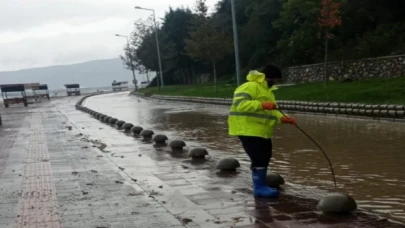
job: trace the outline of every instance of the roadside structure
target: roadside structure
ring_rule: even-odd
[[[22,104],[26,107],[28,106],[28,102],[24,84],[7,84],[3,85],[0,85],[0,87],[4,104],[4,105],[7,109],[11,104]]]
[[[80,96],[81,94],[80,88],[80,84],[65,84],[66,89],[67,93],[67,96]]]

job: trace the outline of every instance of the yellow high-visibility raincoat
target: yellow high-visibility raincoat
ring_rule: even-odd
[[[247,82],[237,88],[234,93],[233,102],[228,119],[229,133],[232,136],[254,136],[268,139],[273,136],[273,130],[275,125],[281,123],[282,113],[277,110],[262,110],[262,101],[277,103],[273,91],[278,89],[274,86],[269,89],[265,79],[265,75],[258,71],[250,71],[247,77]]]

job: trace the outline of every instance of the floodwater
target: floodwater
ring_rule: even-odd
[[[336,175],[338,187],[335,189],[328,164],[320,151],[300,132],[292,126],[286,125],[281,125],[275,130],[273,158],[270,166],[272,171],[279,173],[285,178],[288,184],[285,190],[291,194],[303,194],[307,197],[317,199],[329,192],[336,191],[349,194],[355,198],[361,209],[401,222],[405,222],[405,123],[399,123],[308,115],[295,115],[300,126],[322,146],[332,161]],[[112,94],[92,97],[86,100],[84,105],[89,108],[148,129],[154,130],[155,134],[166,134],[171,139],[184,139],[189,147],[202,146],[209,150],[212,161],[195,168],[208,175],[212,175],[214,161],[222,157],[231,156],[237,158],[241,163],[242,167],[238,175],[239,180],[250,182],[249,173],[249,159],[244,153],[237,139],[227,136],[227,119],[228,107],[222,106],[171,102],[137,98],[126,93]],[[229,182],[235,181],[230,178]]]

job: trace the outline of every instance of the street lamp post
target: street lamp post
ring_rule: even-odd
[[[237,79],[237,84],[239,85],[241,84],[240,67],[239,51],[238,36],[236,19],[235,6],[234,0],[231,0],[232,19],[233,27],[234,46],[235,56],[236,73]]]
[[[158,60],[159,68],[159,73],[161,85],[161,88],[165,87],[164,86],[163,75],[161,59],[160,52],[159,42],[158,35],[158,30],[156,21],[155,10],[151,9],[144,8],[142,7],[136,6],[135,9],[137,9],[151,11],[153,12],[153,17],[155,30],[155,34],[157,49]]]
[[[137,84],[136,76],[135,72],[135,68],[133,64],[133,60],[132,55],[130,52],[130,47],[129,40],[128,36],[121,35],[119,34],[115,34],[115,36],[120,37],[125,37],[127,40],[127,47],[129,58],[130,63],[133,76],[133,83],[135,86],[135,90],[137,90],[138,89]]]

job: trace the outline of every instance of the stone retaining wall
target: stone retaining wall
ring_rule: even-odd
[[[348,103],[328,102],[315,102],[293,101],[278,101],[278,105],[281,110],[293,111],[297,112],[316,113],[330,114],[352,116],[376,118],[401,119],[405,119],[405,106],[401,105],[373,104]],[[145,97],[162,100],[199,103],[223,105],[232,105],[232,99],[228,98],[213,98],[195,97],[173,96],[151,95],[146,95],[142,93],[134,93],[135,95]]]
[[[374,78],[391,78],[401,76],[405,76],[405,55],[398,56],[391,56],[376,58],[336,62],[332,62],[328,63],[327,68],[328,76],[330,81],[336,80],[340,81],[349,80],[354,80]],[[291,67],[284,69],[284,74],[287,82],[299,83],[312,82],[320,82],[324,80],[324,63],[307,65]]]

